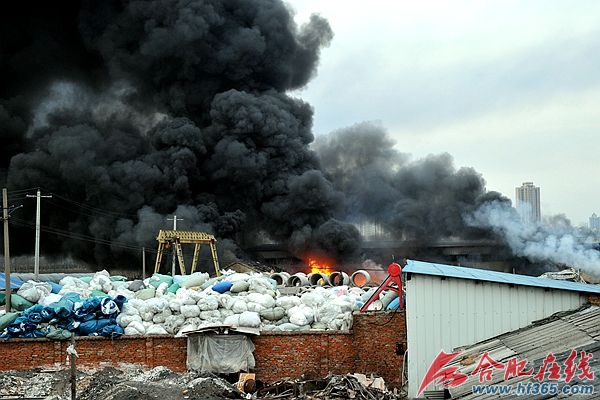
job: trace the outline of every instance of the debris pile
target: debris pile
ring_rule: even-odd
[[[124,367],[120,369],[109,367],[100,370],[85,372],[79,371],[76,379],[77,399],[84,400],[124,400],[171,399],[206,400],[229,399],[278,399],[282,400],[301,399],[325,399],[390,400],[405,399],[404,395],[386,389],[382,378],[370,379],[361,374],[345,375],[332,375],[323,379],[311,380],[283,380],[264,387],[258,380],[252,390],[244,392],[234,384],[214,375],[196,372],[175,373],[164,367],[156,367],[150,370],[133,367]],[[68,371],[48,371],[6,372],[0,375],[0,397],[19,398],[34,398],[54,400],[69,400],[71,389],[68,378]]]
[[[258,328],[263,331],[348,330],[352,327],[352,312],[359,309],[373,292],[374,287],[367,291],[360,287],[339,286],[325,287],[321,286],[299,287],[293,295],[282,295],[277,281],[262,273],[242,273],[227,271],[221,276],[212,278],[206,273],[177,276],[156,274],[145,280],[128,281],[123,276],[111,276],[105,270],[86,277],[64,277],[58,282],[15,282],[19,289],[11,297],[14,313],[0,312],[0,331],[3,337],[45,337],[64,340],[73,332],[78,335],[116,337],[122,335],[179,335],[209,326],[224,325]],[[394,293],[388,291],[376,303],[376,307],[394,307]]]
[[[100,399],[109,400],[184,399],[195,400],[244,399],[243,394],[235,386],[218,377],[193,372],[175,373],[164,367],[157,367],[150,370],[142,370],[137,368],[123,369],[107,368],[94,372],[79,372],[76,383],[77,389],[77,399],[84,400],[95,400]],[[66,375],[68,371],[48,371],[44,372],[8,372],[0,375],[0,397],[21,398],[35,398],[55,400],[63,400],[70,399],[70,386]]]
[[[260,389],[257,393],[257,398],[286,400],[297,399],[313,400],[320,399],[326,400],[341,399],[374,400],[386,400],[405,399],[404,395],[386,390],[382,378],[371,379],[367,379],[364,375],[358,374],[352,375],[335,375],[319,380],[296,380],[292,381],[288,380],[280,381]]]

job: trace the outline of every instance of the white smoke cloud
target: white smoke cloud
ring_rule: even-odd
[[[482,228],[490,228],[504,239],[515,255],[525,257],[534,262],[545,262],[564,265],[584,270],[593,275],[600,276],[600,252],[586,244],[587,238],[580,237],[575,229],[563,220],[559,218],[552,221],[524,223],[515,209],[508,202],[492,201],[484,204],[471,214],[464,216],[465,222],[470,226]]]

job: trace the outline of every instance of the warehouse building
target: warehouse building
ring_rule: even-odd
[[[576,309],[586,303],[589,296],[600,294],[600,286],[460,267],[409,260],[403,270],[406,282],[406,326],[407,332],[409,397],[416,397],[420,385],[432,362],[441,350],[448,353],[457,347],[473,344],[504,333],[528,326],[534,321],[548,317],[558,312]],[[432,384],[426,390],[442,389]]]

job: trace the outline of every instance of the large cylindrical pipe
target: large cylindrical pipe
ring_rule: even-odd
[[[284,286],[286,285],[289,278],[290,278],[290,274],[286,272],[277,272],[279,273],[274,273],[270,275],[271,280],[272,279],[276,281],[277,286]]]
[[[315,273],[310,273],[307,277],[311,286],[323,286],[328,283],[328,275],[324,273],[320,273],[319,272]]]
[[[287,281],[287,286],[298,287],[305,286],[309,286],[310,284],[307,277],[304,273],[297,273],[291,276],[290,276],[288,280]]]
[[[387,308],[387,307],[394,299],[398,297],[398,293],[397,293],[394,291],[389,291],[385,293],[385,294],[381,299],[381,300],[383,307],[383,308]]]
[[[332,286],[338,286],[349,285],[350,281],[350,277],[345,272],[339,271],[335,271],[330,274],[329,279],[329,284]]]
[[[369,273],[367,271],[363,270],[357,270],[352,274],[350,279],[352,284],[357,287],[361,287],[361,288],[365,286],[371,282],[371,277]]]

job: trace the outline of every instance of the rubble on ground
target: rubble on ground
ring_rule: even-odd
[[[265,399],[292,400],[292,399],[307,400],[314,400],[321,399],[325,400],[344,399],[369,400],[387,400],[406,399],[405,395],[400,393],[389,391],[386,388],[382,378],[370,379],[361,374],[349,374],[347,375],[335,375],[329,376],[323,379],[309,380],[284,380],[264,387],[257,391],[256,398]]]
[[[358,310],[375,290],[366,291],[362,288],[345,286],[299,288],[294,294],[283,295],[275,280],[263,273],[225,271],[221,277],[210,278],[206,272],[174,277],[158,274],[144,280],[129,281],[123,276],[112,276],[105,270],[86,277],[65,277],[59,282],[14,282],[20,287],[11,297],[14,313],[0,312],[0,332],[4,338],[21,337],[29,338],[46,337],[53,339],[67,339],[72,331],[75,335],[117,337],[121,335],[182,335],[187,332],[219,324],[257,328],[264,331],[348,330],[352,327],[352,312]],[[380,295],[385,307],[392,299],[389,293]]]
[[[120,369],[109,367],[100,370],[87,372],[78,371],[76,384],[77,388],[77,400],[163,400],[167,399],[172,400],[269,399],[289,400],[294,399],[314,400],[321,399],[394,400],[407,398],[402,394],[387,389],[382,378],[369,378],[362,374],[332,375],[322,379],[306,380],[301,379],[280,381],[267,385],[260,384],[256,392],[244,393],[235,385],[218,376],[193,372],[176,373],[165,367],[157,367],[149,370],[135,367],[124,367]],[[40,370],[23,372],[9,371],[0,375],[0,398],[23,398],[57,400],[66,400],[71,398],[71,389],[68,370]]]
[[[222,378],[192,372],[180,373],[174,373],[164,367],[159,367],[149,370],[142,370],[135,368],[121,370],[109,367],[95,372],[78,372],[77,379],[77,400],[148,400],[152,399],[163,400],[168,399],[207,400],[230,399],[243,399],[245,395],[234,386]],[[66,400],[71,398],[71,389],[69,379],[69,371],[23,372],[6,372],[0,375],[0,398],[29,398],[55,400]]]

